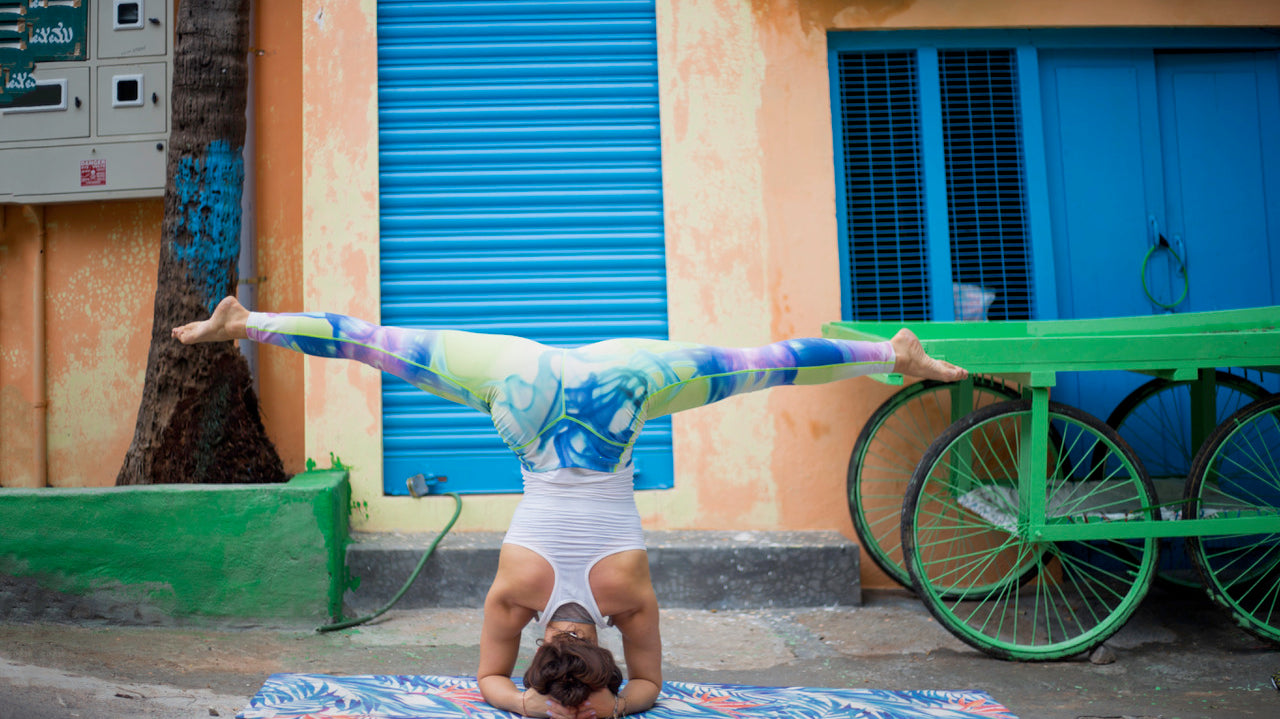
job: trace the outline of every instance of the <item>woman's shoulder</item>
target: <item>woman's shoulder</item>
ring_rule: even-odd
[[[537,552],[519,545],[504,543],[500,550],[498,568],[489,592],[492,598],[538,611],[542,609],[554,588],[555,574],[550,564]]]
[[[610,555],[602,559],[592,568],[589,579],[592,593],[602,614],[610,616],[632,612],[656,605],[656,596],[652,586],[647,555],[644,550],[628,550]]]

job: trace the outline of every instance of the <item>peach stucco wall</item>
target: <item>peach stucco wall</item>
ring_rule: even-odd
[[[1125,2],[1121,0],[1074,2],[957,2],[952,0],[804,1],[657,0],[665,215],[671,336],[740,346],[819,332],[822,323],[840,317],[826,34],[833,29],[1119,25],[1277,25],[1280,11],[1258,2]],[[860,379],[828,388],[794,388],[740,398],[675,417],[676,489],[639,495],[640,508],[648,529],[833,529],[854,537],[844,498],[846,461],[861,423],[892,390]],[[377,317],[376,96],[376,41],[372,0],[353,3],[306,0],[304,16],[304,303],[308,306]],[[307,453],[321,457],[332,450],[354,468],[357,530],[435,531],[453,506],[446,498],[421,500],[381,496],[378,376],[365,368],[307,360]],[[516,497],[470,497],[456,531],[502,529],[507,525]],[[863,579],[873,586],[885,581],[870,565]]]
[[[299,4],[267,0],[254,0],[254,47],[249,58],[253,65],[253,106],[255,122],[252,128],[255,151],[254,210],[259,278],[257,309],[290,310],[302,306],[302,176],[303,168],[302,107],[302,21]],[[303,471],[306,461],[304,411],[303,357],[295,353],[271,346],[258,347],[258,390],[265,426],[280,455],[287,474]]]
[[[37,232],[20,205],[0,206],[0,415],[0,487],[113,485],[133,435],[148,351],[164,201],[157,199],[56,204],[34,209],[45,221],[45,274],[48,479],[38,479],[34,454],[36,432],[33,337],[33,289]],[[301,27],[298,3],[255,1],[254,89],[256,151],[252,167],[256,180],[255,207],[260,307],[291,308],[301,305],[301,155]],[[301,471],[305,464],[301,357],[268,346],[259,352],[260,394],[265,423],[289,473]]]
[[[675,338],[744,346],[815,332],[840,313],[826,37],[832,29],[1158,25],[1280,25],[1280,4],[1250,0],[657,0],[664,190],[671,334]],[[376,319],[379,307],[375,0],[255,0],[255,211],[259,265],[259,308],[271,310],[325,309]],[[151,200],[47,207],[49,482],[66,486],[110,485],[130,439],[145,366],[162,204]],[[843,496],[847,458],[861,423],[891,390],[862,379],[834,386],[786,389],[740,398],[675,417],[676,489],[642,493],[638,502],[649,529],[833,529],[854,537]],[[449,500],[382,497],[379,375],[357,364],[310,359],[263,347],[259,365],[264,421],[290,472],[310,457],[325,465],[331,452],[353,468],[356,530],[436,531],[453,508]],[[23,486],[33,480],[31,293],[34,233],[18,207],[6,207],[0,239],[0,485]],[[469,497],[457,531],[504,529],[518,497]],[[885,580],[867,563],[863,581],[876,586]]]
[[[822,323],[840,317],[840,296],[826,38],[831,29],[1188,25],[1274,25],[1280,22],[1280,5],[1258,2],[1010,1],[896,0],[758,0],[754,2],[658,0],[658,24],[662,106],[663,164],[671,329],[673,337],[733,344],[749,344],[818,332]],[[855,537],[844,497],[848,457],[863,422],[891,390],[866,379],[825,387],[782,390],[731,401],[675,417],[677,490],[640,499],[648,528],[834,529]],[[886,587],[890,582],[869,562],[864,562],[863,584]]]
[[[69,487],[113,485],[133,432],[149,343],[163,204],[159,199],[58,205],[34,209],[35,223],[20,206],[4,206],[0,234],[0,428],[0,487],[59,486]],[[36,300],[33,289],[40,223],[44,228],[46,340],[44,368],[38,367],[33,336]],[[34,454],[37,427],[33,418],[38,412],[34,373],[44,370],[46,379],[47,478],[38,478]]]

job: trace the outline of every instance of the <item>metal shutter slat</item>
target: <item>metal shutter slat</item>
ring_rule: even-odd
[[[617,336],[667,337],[655,15],[653,1],[423,2],[379,0],[379,131],[382,319],[386,324],[459,328],[521,335],[553,345],[576,345]],[[388,377],[383,388],[385,489],[404,494],[404,478],[419,471],[448,474],[453,492],[510,492],[521,488],[517,462],[498,439],[487,417],[431,397]],[[639,487],[671,486],[670,420],[650,422],[635,452]]]

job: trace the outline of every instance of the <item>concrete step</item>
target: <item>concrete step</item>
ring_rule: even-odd
[[[728,610],[779,607],[855,606],[861,604],[858,545],[836,532],[760,532],[684,531],[646,533],[652,579],[662,607],[714,610]],[[419,576],[397,604],[396,608],[480,607],[496,570],[503,533],[457,532],[446,536]],[[367,534],[355,533],[347,551],[347,569],[360,583],[345,596],[349,614],[376,610],[391,600],[415,569],[435,535]]]

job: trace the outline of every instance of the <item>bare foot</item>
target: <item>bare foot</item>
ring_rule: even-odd
[[[190,323],[173,329],[172,336],[184,344],[247,339],[246,324],[250,312],[240,304],[235,297],[229,296],[221,301],[209,319]]]
[[[968,376],[967,370],[944,361],[933,358],[926,354],[920,342],[914,333],[904,328],[897,333],[890,341],[895,353],[894,372],[912,376],[949,382],[962,380]]]

